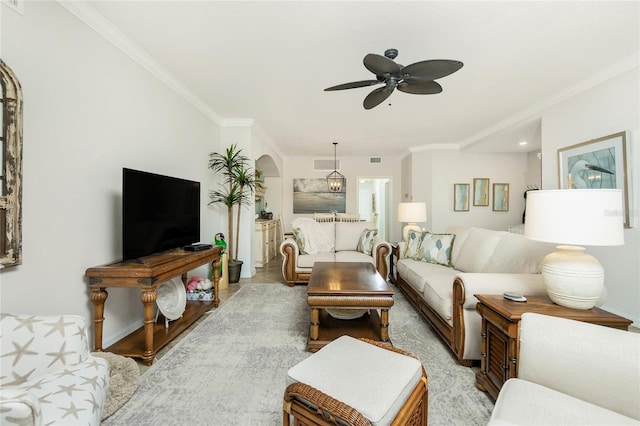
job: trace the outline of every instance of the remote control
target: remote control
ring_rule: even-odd
[[[525,302],[528,300],[521,293],[511,292],[506,292],[502,294],[505,299],[517,302]]]

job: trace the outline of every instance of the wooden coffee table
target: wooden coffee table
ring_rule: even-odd
[[[358,338],[363,337],[391,344],[388,333],[389,319],[389,308],[394,305],[393,291],[371,263],[365,262],[316,262],[313,266],[307,290],[307,300],[311,310],[311,318],[309,334],[307,342],[307,350],[315,352],[333,340],[343,335],[347,335]],[[334,318],[325,310],[334,308],[363,309],[369,310],[362,317],[348,320]]]

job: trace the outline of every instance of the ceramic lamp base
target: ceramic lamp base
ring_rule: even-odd
[[[586,254],[583,247],[562,245],[555,248],[557,251],[546,256],[543,261],[542,274],[548,295],[556,304],[570,308],[586,310],[595,306],[603,292],[604,282],[604,271],[599,261],[590,255]]]
[[[403,237],[403,241],[408,241],[408,236],[410,231],[416,231],[420,232],[421,228],[414,223],[409,223],[403,227],[402,235]]]

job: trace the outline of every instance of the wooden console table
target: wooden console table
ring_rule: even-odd
[[[482,318],[481,370],[476,374],[476,386],[480,389],[487,392],[496,400],[502,386],[508,379],[517,377],[519,342],[519,324],[522,314],[526,312],[531,312],[585,322],[626,330],[632,321],[608,312],[598,308],[583,310],[572,309],[560,306],[554,303],[546,296],[527,296],[528,302],[516,302],[507,300],[501,295],[474,295],[478,299],[477,310]]]
[[[141,258],[141,263],[125,262],[98,266],[87,269],[85,275],[89,278],[90,298],[94,306],[94,342],[96,351],[103,351],[102,342],[104,315],[104,305],[108,295],[106,287],[119,287],[138,288],[142,291],[140,298],[144,308],[144,326],[107,348],[106,351],[128,356],[142,358],[146,365],[151,365],[157,351],[192,324],[208,309],[219,305],[219,272],[221,247],[214,247],[207,250],[192,252],[180,249],[159,253]],[[171,323],[169,328],[165,328],[164,324],[156,324],[154,316],[157,286],[161,283],[177,276],[182,276],[185,282],[187,272],[207,263],[211,263],[214,273],[214,299],[210,301],[187,301],[186,310],[181,318]]]

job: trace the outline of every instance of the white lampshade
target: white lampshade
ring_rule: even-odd
[[[542,266],[542,275],[549,296],[556,304],[575,309],[589,309],[596,305],[603,293],[604,283],[604,270],[598,260],[585,253],[585,248],[576,245],[612,246],[624,244],[622,191],[615,189],[567,189],[556,190],[530,191],[527,195],[525,225],[524,233],[526,237],[535,240],[570,245],[559,245],[554,252],[544,258]]]
[[[624,245],[622,191],[617,189],[565,189],[563,190],[549,190],[531,191],[527,193],[524,235],[530,239],[540,241],[564,244],[595,246],[611,246]]]
[[[426,207],[426,203],[422,202],[407,202],[398,204],[397,218],[399,222],[414,223],[420,222],[424,222],[427,220]]]
[[[416,224],[418,222],[424,222],[427,220],[426,207],[426,203],[422,202],[406,202],[398,205],[397,216],[398,222],[403,222],[408,224],[403,229],[403,240],[407,242],[409,230],[421,230]]]

